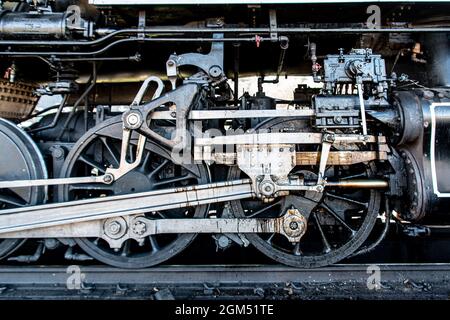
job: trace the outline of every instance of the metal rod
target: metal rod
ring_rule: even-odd
[[[238,44],[234,44],[234,74],[233,78],[234,84],[234,103],[237,107],[238,103],[239,97],[239,73],[240,53],[240,44],[236,43]]]
[[[75,103],[71,112],[67,118],[57,138],[57,140],[61,139],[66,129],[76,112],[81,101],[89,94],[96,84],[97,78],[97,71],[96,62],[92,62],[92,74],[90,78],[90,83],[89,85],[83,93],[78,99]]]
[[[357,86],[358,90],[358,94],[360,106],[361,119],[362,125],[363,134],[364,136],[367,135],[367,126],[365,108],[363,94],[362,84],[358,82]]]
[[[0,181],[0,189],[6,188],[10,189],[13,188],[30,187],[37,186],[60,185],[72,184],[95,183],[108,183],[113,181],[111,180],[107,180],[112,178],[112,175],[105,179],[106,175],[100,176],[75,177],[67,178],[44,179],[26,180],[18,180],[4,181]]]
[[[326,187],[330,187],[351,188],[363,188],[378,189],[387,188],[389,185],[387,181],[380,179],[353,179],[351,180],[341,180],[333,182],[334,181],[330,181],[326,183]]]
[[[285,28],[283,27],[277,28],[192,28],[168,27],[152,27],[143,29],[131,29],[131,28],[119,30],[109,29],[97,29],[96,34],[107,34],[99,39],[88,41],[32,41],[6,40],[0,41],[0,45],[34,45],[71,46],[75,45],[80,46],[87,46],[99,44],[107,40],[121,35],[132,34],[154,34],[173,33],[175,34],[190,33],[194,34],[199,33],[205,33],[209,34],[218,32],[225,33],[253,33],[257,34],[284,33],[298,33],[302,34],[325,33],[421,33],[419,32],[433,33],[450,32],[450,28],[446,27],[421,28],[380,28],[376,29],[360,28]]]
[[[69,95],[67,95],[69,94],[65,95],[60,104],[58,107],[57,111],[52,121],[49,125],[43,127],[39,127],[34,129],[28,130],[28,133],[31,133],[45,130],[54,128],[56,126],[61,114],[68,99]],[[43,111],[48,111],[48,109],[47,109]]]
[[[254,196],[249,179],[222,182],[186,187],[182,187],[129,194],[72,201],[10,209],[0,210],[0,233],[4,233],[58,225],[82,222],[141,213],[187,207],[193,207],[201,205],[250,198]]]
[[[249,38],[182,38],[143,38],[145,39],[137,38],[122,39],[111,43],[101,49],[96,51],[84,52],[79,52],[75,51],[69,52],[59,52],[55,51],[49,52],[41,52],[37,51],[29,52],[19,52],[21,51],[10,52],[8,51],[0,52],[0,55],[7,56],[13,56],[20,57],[41,55],[48,56],[95,56],[101,54],[105,52],[111,48],[119,44],[127,43],[132,42],[212,42],[256,42],[256,37]],[[271,39],[267,37],[266,38],[260,37],[257,40],[262,42],[265,41],[269,42]],[[287,41],[287,37],[279,37],[279,41]]]

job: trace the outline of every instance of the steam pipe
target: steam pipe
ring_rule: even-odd
[[[270,34],[271,32],[284,33],[314,34],[317,33],[350,33],[354,34],[369,33],[443,33],[450,32],[450,28],[445,27],[423,28],[381,28],[377,29],[361,28],[273,28],[275,29],[267,28],[197,28],[163,27],[154,27],[156,28],[134,29],[129,28],[120,30],[102,28],[95,31],[98,35],[106,35],[101,38],[89,41],[32,41],[6,40],[0,41],[0,45],[41,45],[64,46],[74,46],[72,45],[82,46],[97,45],[107,40],[118,36],[130,34],[163,34],[172,33],[176,34],[189,33],[193,34],[200,33],[204,33],[209,34],[218,32],[225,33],[241,33]]]
[[[7,56],[14,56],[19,57],[34,56],[38,55],[43,56],[95,56],[101,54],[105,52],[114,46],[122,43],[137,42],[212,42],[247,42],[266,41],[272,41],[272,39],[268,37],[264,38],[254,36],[256,37],[238,38],[222,38],[218,39],[214,38],[146,38],[142,39],[138,38],[121,39],[116,41],[109,44],[103,48],[96,51],[86,52],[41,52],[37,51],[29,52],[19,52],[21,51],[12,52],[8,51],[0,52],[0,55]],[[284,43],[288,42],[288,38],[282,36],[277,40]]]

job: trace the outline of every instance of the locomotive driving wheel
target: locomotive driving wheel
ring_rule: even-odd
[[[30,137],[21,129],[15,124],[0,118],[0,180],[16,180],[39,179],[47,179],[47,174],[45,164],[42,156],[38,148]],[[45,187],[22,187],[20,188],[8,188],[0,189],[0,212],[4,209],[20,207],[42,203],[45,198]],[[4,258],[19,248],[25,241],[25,239],[0,239],[0,259]]]
[[[272,203],[265,203],[257,199],[247,199],[230,202],[230,207],[233,215],[237,217],[258,218],[274,218],[282,215],[293,206],[297,206],[299,210],[309,211],[306,233],[299,242],[291,243],[283,236],[279,234],[249,234],[245,236],[256,248],[269,257],[281,263],[295,267],[310,268],[332,264],[347,257],[363,244],[369,235],[375,223],[380,209],[381,193],[373,189],[352,189],[326,188],[323,193],[311,192],[292,192],[287,196],[275,199]],[[343,180],[353,178],[373,178],[376,171],[373,163],[366,164],[360,163],[348,166],[335,166],[327,168],[325,176],[330,180]],[[258,129],[263,129],[287,131],[300,130],[307,125],[298,120],[286,119],[276,119],[263,123]],[[318,166],[295,168],[292,173],[312,180],[317,179]],[[228,176],[230,180],[243,178],[244,174],[237,166],[231,168]]]
[[[64,201],[116,195],[201,184],[210,182],[210,175],[206,165],[193,164],[185,165],[176,164],[172,161],[170,152],[154,142],[147,140],[141,164],[136,168],[109,185],[99,184],[85,184],[60,186],[60,201]],[[163,234],[149,236],[139,243],[133,239],[125,240],[120,248],[112,249],[106,240],[99,238],[79,238],[75,240],[82,249],[94,258],[109,265],[125,268],[142,268],[158,264],[176,255],[186,248],[194,238],[195,234]],[[118,168],[119,164],[122,134],[122,122],[120,116],[106,121],[88,131],[76,144],[68,156],[61,174],[66,177],[72,177],[104,174],[108,167]],[[204,217],[209,209],[207,205],[175,209],[158,212],[149,212],[144,215],[148,218],[159,219]],[[136,140],[132,136],[128,162],[132,163]]]

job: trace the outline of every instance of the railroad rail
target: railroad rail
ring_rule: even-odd
[[[425,264],[341,264],[315,269],[300,269],[277,265],[248,265],[178,266],[170,265],[138,270],[129,270],[100,266],[54,266],[50,267],[40,266],[0,266],[0,299],[69,299],[142,299],[161,300],[184,299],[309,299],[313,300],[320,299],[450,299],[450,264],[436,263]]]

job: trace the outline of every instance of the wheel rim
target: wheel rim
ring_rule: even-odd
[[[44,161],[39,149],[30,137],[21,129],[14,124],[4,119],[0,119],[0,144],[2,151],[0,159],[0,179],[5,180],[45,179],[48,178]],[[13,188],[0,190],[0,210],[3,209],[34,205],[44,202],[46,191],[44,187],[27,187],[25,188]],[[7,257],[21,246],[27,239],[0,239],[0,259]]]
[[[175,165],[170,159],[170,152],[151,141],[147,141],[141,165],[134,170],[110,185],[70,185],[61,187],[61,201],[139,192],[205,183],[211,181],[206,165]],[[189,245],[194,238],[195,234],[184,234],[180,235],[158,235],[146,237],[141,247],[134,239],[126,240],[118,251],[112,250],[104,239],[81,238],[75,239],[79,246],[89,254],[98,260],[114,266],[128,268],[141,268],[158,264],[176,255]],[[112,166],[117,168],[118,164],[122,126],[121,118],[117,117],[103,123],[86,133],[74,147],[68,156],[62,170],[63,176],[68,177],[89,173],[102,174],[107,166]],[[166,218],[201,217],[205,216],[208,210],[208,206],[198,206],[194,207],[147,213],[147,218]],[[92,151],[99,148],[103,151],[101,159],[97,153],[97,159]]]
[[[345,258],[362,245],[369,235],[375,223],[380,207],[381,193],[375,190],[353,190],[337,189],[331,190],[327,189],[319,198],[313,199],[316,203],[309,216],[307,230],[301,241],[295,244],[289,243],[285,237],[279,234],[249,234],[245,237],[259,250],[274,260],[291,266],[308,268],[329,265]],[[238,217],[273,218],[282,215],[291,205],[308,196],[304,192],[277,199],[273,203],[265,204],[258,200],[243,200],[230,202],[230,207],[234,215]],[[373,165],[356,164],[348,167],[335,167],[326,171],[329,177],[331,169],[335,179],[345,179],[351,177],[372,177],[376,171]],[[244,177],[238,167],[232,167],[229,173],[229,179],[238,179]],[[275,125],[283,125],[283,120],[277,120],[264,124],[264,129],[271,128]],[[295,120],[284,120],[287,127],[292,127]],[[310,172],[317,172],[317,168],[313,168]],[[303,166],[301,172],[305,171]]]

